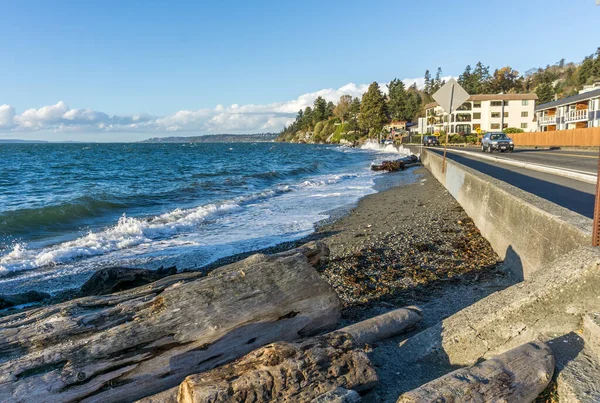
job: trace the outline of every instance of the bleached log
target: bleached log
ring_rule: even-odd
[[[422,318],[422,313],[420,309],[416,307],[408,307],[394,310],[384,314],[354,324],[338,330],[350,334],[358,345],[368,344],[396,336],[415,326]]]
[[[484,402],[532,402],[546,388],[553,376],[555,365],[554,356],[548,346],[541,342],[531,342],[473,366],[457,370],[400,396],[396,403],[457,402],[486,403]]]
[[[421,311],[414,306],[395,310],[332,332],[325,336],[296,343],[275,343],[252,352],[232,363],[205,373],[190,376],[180,385],[178,402],[262,402],[279,401],[284,402],[309,401],[317,398],[323,394],[334,396],[333,390],[337,387],[362,391],[373,386],[376,382],[376,376],[369,360],[359,348],[367,343],[371,343],[397,335],[411,328],[422,319]]]
[[[377,375],[365,353],[359,349],[348,333],[334,332],[326,335],[295,343],[279,342],[262,347],[231,363],[204,373],[188,376],[179,388],[178,403],[251,402],[255,403],[278,402],[308,402],[340,386],[359,391],[364,391],[376,386]]]
[[[265,344],[280,340],[293,340],[336,327],[340,314],[340,303],[336,294],[309,264],[304,254],[279,257],[258,255],[215,270],[203,278],[197,273],[185,273],[168,277],[142,287],[106,296],[88,297],[0,318],[0,401],[23,401],[64,402],[70,401],[101,402],[131,401],[177,386],[188,375],[205,371],[228,362]]]

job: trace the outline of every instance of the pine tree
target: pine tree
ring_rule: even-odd
[[[371,137],[379,134],[388,120],[386,104],[384,97],[377,82],[373,82],[369,87],[366,93],[363,95],[361,103],[359,120],[361,127],[365,129]]]
[[[424,77],[424,92],[430,95],[432,94],[432,82],[431,75],[429,71],[430,70],[426,70]]]
[[[325,120],[327,117],[327,103],[324,98],[320,96],[315,99],[313,106],[313,120],[315,124],[320,121]]]
[[[554,89],[550,83],[541,83],[536,89],[536,93],[538,97],[541,104],[549,102],[553,100],[554,94],[555,94]]]
[[[388,110],[391,120],[406,120],[405,117],[406,113],[407,93],[405,89],[404,83],[398,79],[393,79],[388,85],[389,102],[388,103]]]
[[[343,124],[348,118],[352,101],[352,97],[349,95],[342,95],[337,105],[334,109],[334,115],[339,118]]]

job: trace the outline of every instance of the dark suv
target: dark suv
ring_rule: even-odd
[[[512,139],[502,132],[492,132],[486,134],[481,141],[482,146],[481,147],[482,152],[490,152],[496,151],[505,152],[503,151],[514,152],[514,143]]]
[[[423,145],[428,146],[438,146],[440,145],[439,141],[437,137],[432,135],[428,135],[423,137]]]

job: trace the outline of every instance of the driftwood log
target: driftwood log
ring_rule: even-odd
[[[419,165],[418,157],[414,155],[409,156],[394,160],[386,160],[379,164],[373,164],[370,168],[374,171],[382,171],[393,172],[403,170],[409,167]]]
[[[338,331],[350,334],[356,343],[361,346],[396,336],[416,326],[422,319],[422,311],[416,306],[397,309],[389,312],[354,324],[341,329]]]
[[[190,376],[180,385],[178,394],[173,390],[141,400],[142,403],[169,402],[254,402],[308,402],[312,400],[319,402],[351,401],[355,394],[349,391],[341,395],[339,387],[363,391],[373,387],[376,382],[376,376],[370,362],[360,347],[367,343],[371,343],[398,335],[415,326],[422,318],[420,309],[414,306],[395,310],[332,332],[324,336],[294,343],[278,342],[256,350],[228,365],[203,373]]]
[[[205,277],[195,273],[185,273],[164,278],[148,285],[106,296],[87,297],[52,306],[35,309],[0,319],[0,401],[63,402],[71,401],[102,402],[132,401],[179,385],[187,375],[202,372],[231,361],[263,345],[280,340],[290,341],[335,328],[340,316],[340,302],[334,291],[318,274],[304,255],[296,253],[285,257],[255,255],[236,263],[215,270]]]
[[[548,346],[541,342],[531,342],[473,366],[457,370],[400,396],[397,403],[455,402],[470,402],[474,403],[497,402],[532,402],[546,388],[553,376],[555,365],[554,357]]]
[[[360,350],[349,334],[336,332],[296,343],[279,342],[268,345],[257,350],[232,363],[205,373],[188,376],[179,388],[178,403],[252,402],[256,403],[279,402],[308,402],[340,386],[359,391],[365,391],[375,386],[377,382],[377,375],[365,353]]]

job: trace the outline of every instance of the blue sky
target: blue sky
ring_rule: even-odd
[[[417,1],[214,1],[0,1],[0,114],[0,137],[109,140],[117,138],[135,139],[158,135],[272,131],[279,130],[294,112],[319,94],[337,98],[345,87],[353,96],[374,80],[384,84],[394,78],[421,78],[425,70],[442,67],[444,75],[459,75],[466,65],[480,61],[494,69],[508,64],[521,72],[561,60],[579,61],[600,46],[600,9],[593,0]]]

